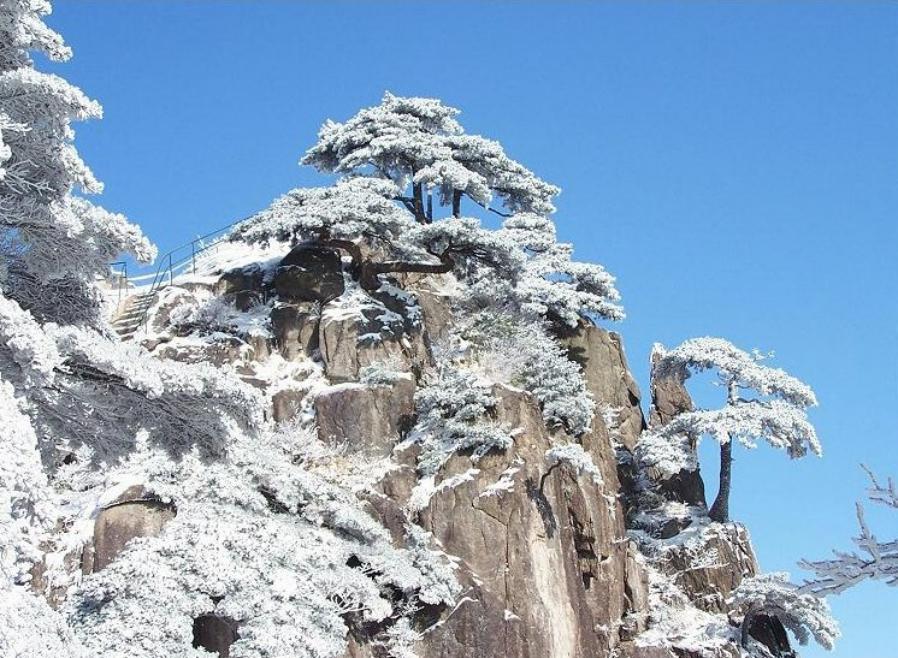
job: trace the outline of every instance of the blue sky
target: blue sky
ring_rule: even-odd
[[[736,453],[732,515],[749,526],[764,569],[797,571],[799,557],[824,557],[832,546],[846,548],[854,529],[853,505],[865,485],[859,462],[897,477],[898,352],[895,251],[898,244],[898,6],[890,3],[647,3],[127,2],[59,1],[51,21],[76,50],[73,62],[54,68],[105,104],[106,119],[78,127],[78,148],[108,186],[102,203],[137,220],[163,250],[259,209],[289,188],[321,180],[295,164],[325,118],[343,119],[378,100],[386,88],[398,94],[437,96],[462,109],[467,130],[499,139],[511,155],[563,189],[557,219],[561,236],[575,243],[580,259],[600,262],[618,276],[629,318],[619,324],[634,372],[646,391],[647,357],[654,340],[670,345],[695,335],[721,335],[748,349],[776,350],[776,362],[815,386],[822,405],[813,412],[826,456],[794,462],[768,447]],[[868,583],[832,601],[845,636],[833,655],[811,647],[803,655],[848,658],[897,658],[898,589]],[[896,514],[871,514],[881,535],[898,535]],[[710,495],[715,492],[713,451],[703,451]]]

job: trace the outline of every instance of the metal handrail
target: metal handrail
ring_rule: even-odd
[[[116,261],[109,264],[110,272],[110,278],[115,278],[117,293],[117,302],[116,307],[118,313],[122,304],[123,290],[127,288],[129,281],[127,273],[127,261]],[[115,271],[115,267],[120,268],[119,271]]]
[[[175,276],[186,270],[189,263],[194,275],[196,271],[197,256],[221,242],[225,236],[222,234],[248,218],[243,218],[192,240],[163,254],[158,260],[159,265],[155,273],[146,295],[152,295],[173,284]],[[143,325],[147,329],[149,308],[145,308],[137,325]],[[148,279],[151,274],[147,274],[125,280],[129,283]],[[175,262],[175,255],[181,256],[179,252],[184,252],[184,257]],[[186,255],[189,248],[190,256]],[[210,238],[215,238],[207,243]]]

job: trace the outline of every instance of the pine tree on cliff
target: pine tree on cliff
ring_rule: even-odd
[[[893,587],[898,587],[898,539],[882,541],[877,539],[866,522],[863,505],[857,503],[856,508],[860,534],[852,540],[860,552],[834,551],[835,557],[831,559],[815,561],[802,561],[801,566],[815,573],[815,578],[804,585],[803,589],[819,595],[837,594],[866,580],[880,580]],[[885,484],[881,483],[871,471],[865,467],[870,479],[868,497],[870,501],[898,511],[898,489],[893,479],[889,478]]]
[[[808,421],[805,410],[818,403],[810,387],[779,369],[761,365],[762,356],[742,351],[724,339],[705,337],[688,340],[669,352],[659,345],[654,346],[657,356],[654,373],[658,376],[672,375],[683,381],[691,374],[708,370],[716,371],[719,383],[727,392],[726,405],[720,409],[707,410],[701,409],[680,414],[663,427],[648,434],[643,442],[646,458],[672,473],[684,468],[694,467],[694,449],[684,437],[711,436],[720,443],[720,476],[719,491],[710,511],[711,519],[720,522],[729,521],[729,500],[731,487],[733,442],[737,440],[747,448],[756,448],[758,439],[766,440],[773,447],[784,449],[791,458],[803,457],[809,450],[818,455],[823,454],[814,428]],[[754,397],[743,397],[744,392],[754,392]]]
[[[507,156],[498,142],[465,133],[456,118],[460,111],[432,98],[400,98],[387,93],[380,105],[364,109],[343,124],[329,121],[320,129],[318,141],[300,162],[345,177],[330,187],[293,190],[234,231],[232,239],[253,242],[273,240],[311,241],[347,252],[353,260],[353,274],[364,289],[375,293],[381,284],[381,275],[397,272],[456,273],[472,284],[472,291],[492,304],[509,302],[530,313],[573,328],[583,318],[623,318],[614,278],[599,265],[572,261],[572,246],[557,241],[550,214],[554,212],[553,200],[559,190]],[[500,230],[484,229],[477,218],[461,216],[465,200],[505,218]]]

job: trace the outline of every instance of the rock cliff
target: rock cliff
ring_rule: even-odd
[[[372,464],[371,473],[355,490],[368,512],[388,529],[397,547],[406,542],[406,525],[415,523],[430,534],[430,544],[449,556],[462,589],[453,606],[426,606],[415,612],[416,653],[427,658],[582,658],[600,656],[655,658],[745,655],[728,598],[743,578],[758,571],[747,530],[738,524],[713,524],[706,518],[703,483],[697,471],[662,480],[639,465],[634,453],[646,424],[641,397],[618,334],[587,324],[558,336],[570,359],[577,363],[598,410],[588,431],[574,438],[559,424],[547,423],[538,397],[504,377],[491,377],[489,362],[476,370],[493,403],[487,414],[491,426],[509,428],[514,442],[504,449],[455,451],[427,473],[422,468],[422,445],[415,440],[418,395],[439,368],[457,321],[451,275],[401,275],[374,296],[354,287],[337,252],[292,250],[283,245],[268,261],[243,257],[162,290],[150,312],[147,332],[134,336],[160,358],[209,363],[233,371],[265,394],[271,422],[312,426],[321,442],[348,458]],[[175,512],[141,490],[129,490],[110,502],[96,520],[93,539],[80,562],[85,573],[104,568],[129,538],[156,534]],[[649,422],[660,425],[692,405],[681,381],[657,380],[652,385]],[[387,656],[378,638],[385,628],[348,619],[348,658]],[[555,444],[579,443],[598,470],[592,477],[567,468],[550,469],[545,455]],[[195,633],[215,636],[198,644],[224,657],[241,630],[232,619],[223,632],[211,632],[201,619]],[[771,655],[788,655],[788,648],[770,646]],[[756,632],[786,637],[780,627]]]

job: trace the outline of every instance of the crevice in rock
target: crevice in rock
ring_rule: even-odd
[[[532,478],[528,478],[525,484],[528,497],[534,502],[540,515],[548,538],[552,539],[557,529],[557,522],[550,502],[541,488]]]

